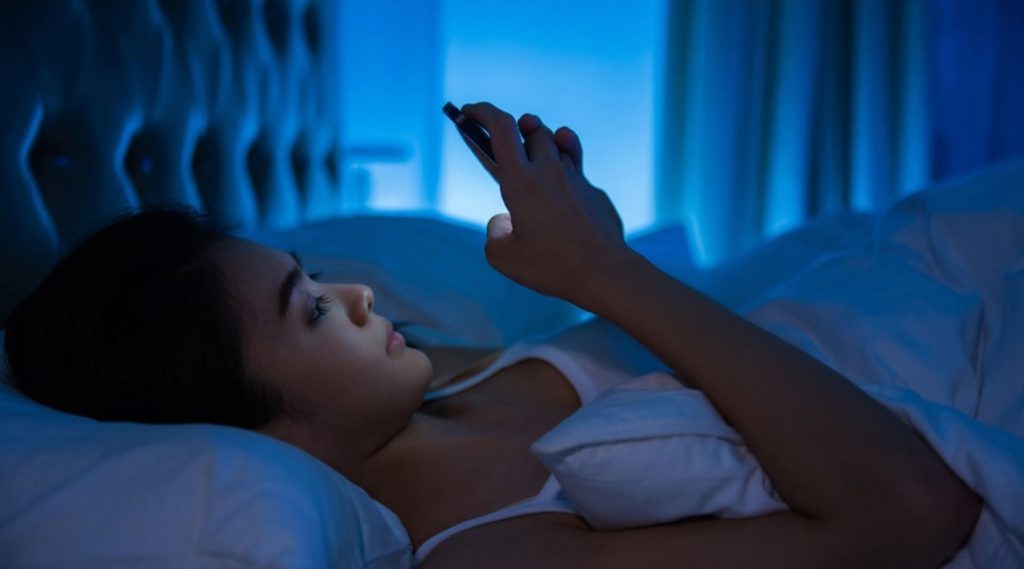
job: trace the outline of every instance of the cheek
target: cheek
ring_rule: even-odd
[[[377,337],[366,330],[340,325],[325,330],[314,341],[318,353],[317,359],[323,371],[336,378],[342,377],[347,381],[371,380],[395,373],[394,362],[386,355],[386,346]]]
[[[359,413],[388,413],[392,410],[407,407],[414,402],[418,408],[432,371],[429,360],[423,353],[408,353],[399,358],[390,358],[382,351],[378,353],[340,354],[334,369],[338,370],[332,383],[335,401],[342,402],[345,407]],[[361,409],[353,408],[361,405]]]
[[[386,363],[349,342],[343,340],[321,344],[308,359],[298,364],[302,370],[303,375],[310,384],[316,386],[316,394],[334,406],[344,402],[347,407],[365,403],[374,397],[374,392],[382,381],[382,376],[387,375]]]
[[[345,356],[310,338],[298,338],[282,335],[253,345],[248,352],[251,371],[255,377],[279,389],[287,401],[296,409],[310,411],[317,409],[322,401],[334,401],[337,397],[338,384],[347,375],[341,364],[346,361]]]
[[[388,356],[384,345],[377,346],[373,336],[350,331],[344,328],[331,328],[316,332],[287,356],[292,365],[291,378],[295,388],[296,401],[320,413],[369,419],[375,416],[390,415],[398,409],[403,409],[413,404],[417,408],[432,371],[429,360],[422,352],[411,350],[397,358]]]

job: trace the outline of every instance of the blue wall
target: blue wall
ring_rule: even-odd
[[[554,126],[567,125],[576,129],[584,141],[586,170],[591,181],[607,190],[618,205],[628,231],[641,228],[653,222],[653,152],[656,102],[664,28],[665,0],[651,0],[629,4],[578,0],[497,2],[458,0],[348,0],[344,5],[344,127],[349,144],[405,147],[412,153],[408,162],[370,163],[365,169],[371,183],[367,203],[372,209],[433,209],[448,216],[480,224],[504,209],[495,184],[475,161],[439,110],[446,99],[459,105],[487,99],[515,114],[534,112]],[[351,188],[363,180],[348,180]],[[437,158],[437,170],[429,166]]]

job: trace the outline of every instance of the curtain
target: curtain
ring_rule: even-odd
[[[707,266],[747,250],[760,241],[793,228],[814,217],[850,211],[873,211],[935,180],[960,174],[1024,151],[1024,0],[670,0],[655,191],[658,222],[682,222],[691,227],[699,263]]]

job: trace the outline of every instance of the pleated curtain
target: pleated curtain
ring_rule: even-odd
[[[900,196],[933,182],[1024,152],[1024,0],[669,0],[663,98],[660,107],[655,206],[659,222],[683,222],[691,228],[698,260],[707,266],[750,249],[755,243],[799,226],[812,217],[880,209]]]

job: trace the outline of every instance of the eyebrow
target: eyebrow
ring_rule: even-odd
[[[283,319],[287,312],[290,298],[294,289],[302,275],[303,272],[301,259],[295,251],[288,252],[294,260],[296,264],[289,272],[284,279],[280,288],[279,295],[279,316]]]

